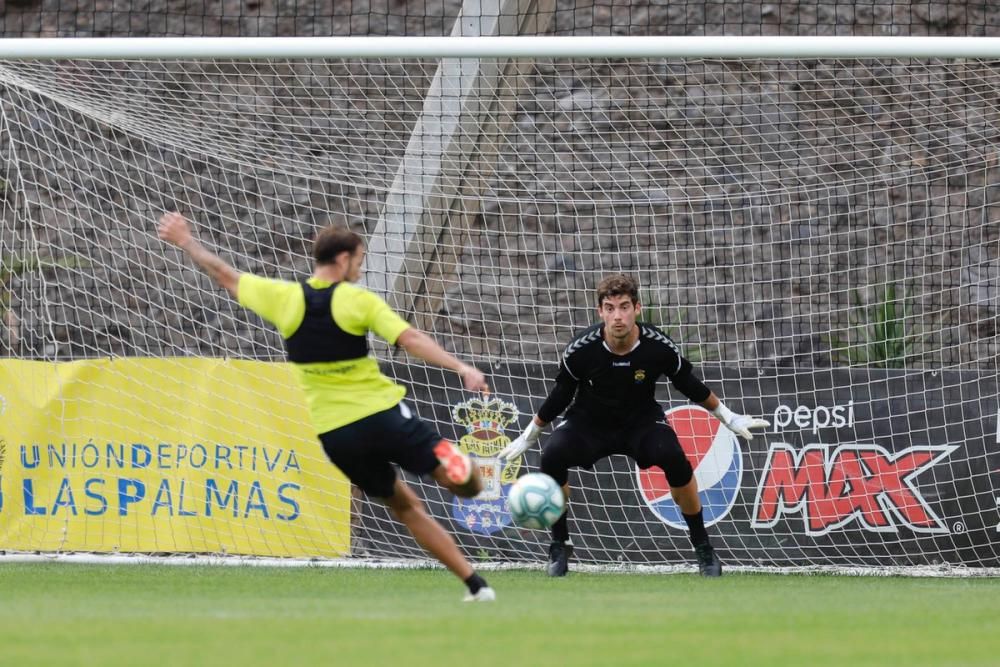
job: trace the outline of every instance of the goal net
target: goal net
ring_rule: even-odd
[[[310,274],[310,239],[325,224],[347,225],[365,235],[369,250],[364,283],[450,350],[486,370],[494,392],[487,398],[465,394],[457,379],[381,344],[373,348],[386,373],[407,385],[410,406],[474,456],[487,482],[481,498],[460,501],[422,480],[408,478],[473,559],[519,563],[542,561],[548,535],[511,526],[504,495],[517,475],[538,469],[539,450],[505,466],[495,455],[531,418],[549,390],[563,346],[595,318],[594,289],[601,277],[621,271],[640,280],[643,319],[663,328],[730,408],[773,423],[751,442],[738,441],[664,382],[658,395],[695,468],[710,531],[725,564],[755,566],[999,566],[997,314],[1000,277],[1000,61],[986,58],[893,57],[605,57],[420,57],[401,57],[9,60],[0,62],[0,248],[2,252],[0,550],[240,554],[304,558],[423,558],[422,551],[380,505],[356,492],[326,460],[306,421],[303,400],[284,366],[281,338],[155,237],[155,221],[171,208],[192,217],[202,240],[241,270],[299,281]],[[570,529],[578,562],[596,565],[679,565],[692,561],[686,530],[661,470],[642,471],[622,456],[571,473]]]

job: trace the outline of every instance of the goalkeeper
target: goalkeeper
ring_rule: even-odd
[[[635,321],[641,309],[638,299],[638,283],[623,275],[613,275],[602,280],[597,289],[597,309],[602,323],[592,326],[574,338],[565,349],[554,387],[524,432],[499,454],[505,461],[519,455],[538,440],[541,429],[568,408],[564,422],[549,436],[541,455],[541,471],[556,479],[569,499],[568,470],[573,467],[591,467],[600,459],[615,454],[629,455],[642,470],[657,465],[665,471],[673,499],[677,502],[688,526],[700,573],[704,576],[721,576],[722,566],[707,533],[692,467],[654,397],[657,379],[664,374],[681,393],[713,413],[722,424],[745,439],[753,438],[751,430],[768,426],[768,421],[732,413],[693,373],[691,364],[683,358],[674,343],[655,326]],[[565,576],[572,551],[566,512],[553,526],[547,573],[551,576]]]
[[[237,271],[205,247],[192,234],[187,219],[172,211],[161,216],[158,237],[184,250],[198,266],[248,308],[276,327],[284,339],[287,355],[304,390],[313,423],[328,458],[369,496],[381,498],[419,543],[467,585],[466,601],[492,601],[496,595],[460,552],[454,539],[429,515],[415,493],[397,475],[393,463],[417,475],[429,475],[456,495],[471,497],[481,492],[482,482],[469,457],[415,416],[402,401],[406,390],[383,375],[368,350],[367,333],[371,331],[422,360],[458,372],[467,391],[489,391],[482,372],[456,359],[427,335],[407,324],[377,295],[352,283],[360,277],[365,248],[361,237],[347,229],[331,226],[320,231],[314,243],[315,274],[301,283],[270,279]]]

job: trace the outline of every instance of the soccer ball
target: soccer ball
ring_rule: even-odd
[[[551,527],[562,515],[565,510],[565,499],[562,490],[553,478],[543,473],[530,473],[520,477],[512,486],[508,495],[508,506],[514,524],[523,528],[544,529]]]

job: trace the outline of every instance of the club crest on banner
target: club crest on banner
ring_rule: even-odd
[[[516,421],[520,411],[513,403],[494,397],[485,400],[473,399],[456,404],[451,411],[455,422],[465,427],[466,432],[459,440],[458,445],[462,451],[469,455],[474,465],[478,467],[483,483],[483,492],[471,499],[456,497],[453,503],[453,517],[472,531],[487,535],[498,531],[511,523],[506,497],[510,486],[515,480],[521,463],[521,456],[504,464],[498,457],[499,452],[510,443],[510,438],[503,431]]]

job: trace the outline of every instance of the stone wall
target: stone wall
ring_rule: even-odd
[[[865,348],[857,321],[885,301],[887,285],[897,287],[912,339],[910,367],[996,366],[996,312],[1000,302],[1000,140],[995,65],[907,69],[897,64],[747,65],[708,62],[694,65],[612,63],[588,72],[567,64],[538,64],[509,136],[496,138],[498,156],[483,160],[481,213],[443,239],[456,259],[431,269],[439,278],[413,317],[455,351],[494,359],[551,360],[573,329],[588,323],[592,287],[604,272],[623,269],[641,277],[648,317],[667,326],[694,360],[765,366],[828,366],[859,362],[835,348],[843,339]],[[7,258],[34,252],[54,265],[7,279],[10,302],[2,348],[6,354],[71,360],[82,356],[195,354],[278,358],[281,342],[158,243],[150,230],[161,209],[176,206],[202,212],[201,233],[243,269],[288,277],[308,272],[308,240],[317,227],[334,221],[370,231],[378,212],[406,136],[432,69],[408,70],[410,89],[392,89],[402,72],[355,76],[337,95],[317,77],[293,68],[272,74],[281,85],[224,89],[195,72],[176,73],[171,87],[148,86],[140,72],[112,72],[122,94],[104,102],[91,98],[85,72],[34,71],[50,90],[34,96],[4,89],[0,152],[5,159],[0,247]],[[447,34],[458,2],[120,2],[72,3],[8,2],[0,30],[2,36]],[[555,34],[998,35],[1000,11],[985,3],[642,2],[599,4],[561,0],[551,23]],[[214,104],[211,113],[186,118],[170,114],[178,99],[191,106]],[[369,98],[363,122],[351,123],[350,111],[363,86]],[[65,101],[87,102],[89,113],[72,112]],[[245,70],[243,75],[260,82],[272,75]]]

